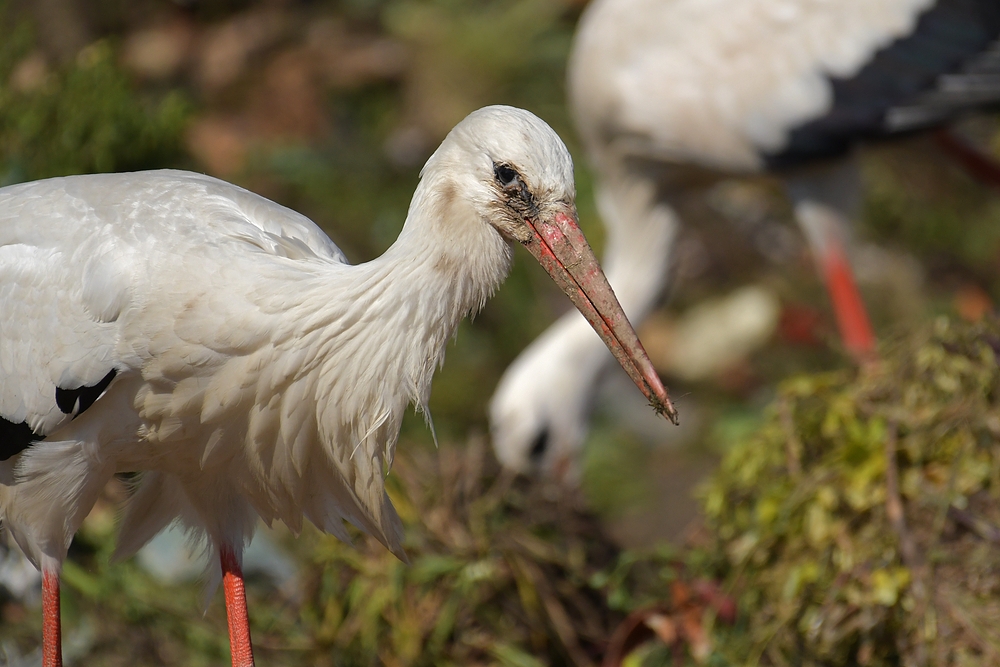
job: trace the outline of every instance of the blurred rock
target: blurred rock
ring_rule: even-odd
[[[764,220],[770,213],[771,203],[765,191],[754,183],[742,180],[725,180],[719,182],[706,193],[706,201],[710,207],[738,224],[745,226],[754,226]]]
[[[926,315],[926,281],[924,268],[914,256],[904,251],[886,248],[870,243],[855,243],[851,257],[857,281],[864,291],[864,295],[870,311],[883,313],[893,323],[916,323]]]
[[[788,226],[769,220],[757,228],[752,237],[755,249],[769,261],[776,264],[788,264],[795,260],[800,255],[805,244],[800,232]]]
[[[692,308],[677,320],[671,321],[662,317],[653,318],[641,328],[640,336],[655,366],[683,380],[694,381],[713,377],[739,362],[767,342],[777,328],[780,312],[780,302],[773,292],[761,286],[746,286],[720,298],[706,301]]]
[[[878,245],[869,243],[854,243],[851,260],[853,264],[857,280],[862,283],[869,284],[890,283],[902,280],[907,284],[918,287],[922,286],[924,279],[924,272],[918,261],[911,255],[889,250]]]
[[[705,274],[711,266],[711,256],[703,241],[699,238],[682,232],[679,239],[674,252],[675,282],[679,285],[694,281]]]
[[[138,76],[153,80],[164,80],[176,77],[194,56],[195,28],[188,20],[176,19],[162,25],[142,29],[132,33],[125,39],[122,49],[122,62],[124,66]]]
[[[803,240],[800,233],[781,221],[780,209],[788,206],[781,192],[777,197],[773,187],[768,187],[768,181],[752,180],[724,180],[712,187],[706,194],[706,202],[709,207],[722,215],[738,227],[741,233],[748,237],[757,251],[769,261],[776,264],[787,264],[799,256],[803,249]]]

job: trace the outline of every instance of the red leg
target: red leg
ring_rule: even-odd
[[[826,249],[826,256],[821,259],[825,282],[833,304],[840,334],[846,350],[856,359],[863,362],[871,359],[875,354],[876,341],[865,306],[853,277],[853,273],[843,248],[832,238]]]
[[[831,208],[814,202],[804,201],[796,205],[796,218],[807,237],[814,260],[829,292],[843,345],[849,354],[860,362],[871,361],[875,356],[876,340],[862,298],[855,282],[852,270],[844,248],[842,227],[845,223],[841,215]]]
[[[43,591],[42,595],[43,627],[42,662],[43,667],[62,667],[59,575],[57,571],[52,571],[45,569],[43,573]]]
[[[241,565],[234,551],[228,547],[223,547],[220,552],[225,597],[230,638],[232,662],[233,667],[254,667],[254,662],[250,635],[247,603]]]

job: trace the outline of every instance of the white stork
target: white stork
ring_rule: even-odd
[[[874,339],[845,258],[841,231],[860,201],[860,180],[849,155],[855,143],[912,132],[939,124],[968,109],[1000,103],[1000,3],[995,0],[594,0],[581,17],[569,63],[568,78],[571,109],[597,175],[597,203],[609,237],[604,267],[628,316],[636,323],[646,317],[665,288],[671,251],[680,222],[672,206],[691,183],[704,186],[727,176],[770,170],[784,178],[798,219],[833,298],[845,348],[862,357],[872,349]],[[586,435],[589,408],[607,355],[580,319],[570,313],[546,332],[509,367],[490,404],[493,443],[500,460],[513,469],[562,473],[571,469]]]
[[[240,562],[258,517],[300,529],[304,519],[345,540],[344,519],[374,536],[402,559],[401,525],[383,487],[407,404],[426,409],[432,375],[462,317],[480,308],[507,275],[513,242],[522,244],[537,258],[597,329],[659,412],[675,417],[669,399],[576,224],[572,162],[566,147],[546,124],[525,110],[495,106],[476,111],[456,126],[426,163],[399,239],[380,258],[354,267],[314,223],[292,211],[221,180],[188,172],[166,171],[59,178],[0,188],[0,520],[43,575],[43,665],[60,665],[58,573],[72,537],[110,476],[123,471],[143,471],[121,525],[117,557],[128,556],[175,519],[205,536],[221,561],[234,665],[253,664]]]

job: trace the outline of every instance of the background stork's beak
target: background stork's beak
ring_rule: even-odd
[[[569,297],[598,333],[612,353],[659,414],[663,414],[673,423],[678,423],[677,414],[665,388],[621,307],[593,252],[579,228],[575,209],[569,207],[557,210],[553,215],[526,221],[533,233],[532,238],[524,244],[558,285]]]

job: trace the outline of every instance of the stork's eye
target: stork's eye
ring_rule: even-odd
[[[498,164],[494,166],[495,173],[495,177],[498,183],[505,189],[516,187],[520,179],[518,172],[509,166],[504,164]]]

